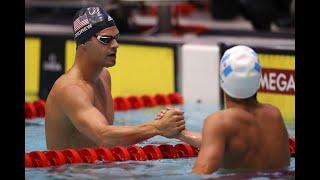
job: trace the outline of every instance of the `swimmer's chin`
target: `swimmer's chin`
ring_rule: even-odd
[[[115,61],[110,61],[105,64],[105,68],[106,67],[109,68],[107,67],[112,67],[116,65],[116,61],[114,60]]]

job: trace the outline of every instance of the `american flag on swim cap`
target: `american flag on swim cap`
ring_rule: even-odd
[[[74,32],[78,31],[80,29],[86,25],[90,24],[89,23],[89,21],[86,14],[85,14],[81,16],[80,16],[75,20],[73,24],[74,28]]]

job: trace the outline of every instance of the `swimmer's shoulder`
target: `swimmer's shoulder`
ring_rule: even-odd
[[[221,113],[224,118],[225,119],[230,121],[236,118],[237,120],[238,118],[236,117],[238,117],[243,113],[241,109],[237,108],[229,108],[221,110]]]
[[[227,108],[229,109],[225,109],[218,111],[217,111],[213,113],[208,116],[209,119],[218,119],[223,121],[227,121],[228,120],[232,117],[237,115],[239,113],[237,109],[235,108]]]
[[[263,113],[267,116],[277,119],[282,120],[282,116],[280,110],[276,107],[270,104],[261,104],[263,111]]]
[[[210,125],[217,124],[217,125],[225,123],[225,119],[226,121],[224,110],[220,110],[222,111],[217,111],[213,113],[206,117],[205,122],[205,124]]]
[[[211,114],[205,119],[204,125],[205,127],[209,127],[211,131],[217,131],[217,130],[221,132],[227,136],[234,133],[237,129],[235,126],[236,126],[229,117],[228,112],[225,111],[227,110],[220,110],[222,111],[218,111]]]
[[[63,75],[57,80],[52,88],[56,97],[60,99],[62,99],[66,97],[66,96],[70,96],[81,95],[90,97],[93,96],[93,91],[91,87],[86,82],[81,80],[75,79],[68,77],[68,75]]]
[[[221,123],[223,123],[225,127],[231,130],[236,130],[240,123],[241,125],[243,117],[244,116],[245,116],[241,110],[242,109],[234,108],[228,108],[216,112],[212,114],[212,119],[217,119],[221,120]]]

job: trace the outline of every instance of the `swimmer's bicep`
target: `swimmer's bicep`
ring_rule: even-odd
[[[285,122],[279,109],[278,108],[274,108],[274,112],[273,115],[275,119],[279,122],[280,127],[282,130],[286,135],[288,138],[289,134],[287,128],[285,124]]]
[[[64,112],[65,114],[79,131],[89,131],[94,128],[98,127],[105,122],[105,118],[97,108],[93,106],[93,105],[92,101],[88,95],[81,88],[77,87],[69,87],[71,88],[66,88],[63,93],[61,93],[60,101],[61,108]]]
[[[105,131],[104,130],[107,124],[103,119],[105,119],[103,115],[97,109],[93,107],[94,108],[88,108],[83,111],[76,113],[73,117],[69,118],[73,125],[82,133],[97,143],[98,143],[100,139],[100,134]]]
[[[85,104],[78,104],[83,102],[84,101],[72,100],[75,101],[79,101],[77,102],[71,103],[75,105],[72,107],[70,107],[70,103],[68,109],[65,114],[73,125],[79,132],[87,137],[97,144],[101,144],[101,133],[105,131],[105,128],[108,122],[98,109],[92,105],[91,105],[86,102],[83,103]]]

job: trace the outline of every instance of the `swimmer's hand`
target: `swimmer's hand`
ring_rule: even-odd
[[[177,136],[181,131],[185,129],[185,123],[183,115],[183,114],[184,113],[177,109],[170,109],[166,111],[166,112],[163,116],[163,117],[156,121],[155,120],[156,126],[156,127],[159,131],[159,134],[162,136],[169,138],[173,138]]]
[[[170,110],[177,109],[175,110],[181,111],[179,109],[172,107],[168,106],[166,107],[158,113],[157,114],[155,118],[155,120],[157,120],[161,119],[164,115],[164,114]]]

